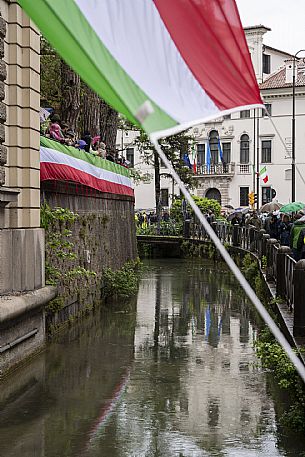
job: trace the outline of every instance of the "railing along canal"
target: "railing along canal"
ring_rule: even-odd
[[[266,277],[267,281],[275,286],[276,296],[284,300],[288,307],[288,311],[293,311],[294,317],[293,332],[295,336],[301,336],[305,337],[305,260],[301,260],[297,262],[293,259],[291,251],[288,246],[280,246],[278,240],[271,239],[264,229],[259,230],[251,226],[240,227],[239,225],[232,225],[222,222],[215,222],[211,225],[223,244],[227,244],[253,253],[260,259],[262,263],[266,263]],[[210,239],[202,227],[195,223],[190,222],[189,227],[185,226],[184,236],[207,241]]]

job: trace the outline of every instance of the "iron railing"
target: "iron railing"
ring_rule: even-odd
[[[266,234],[265,230],[259,230],[252,226],[242,226],[229,224],[224,221],[218,221],[211,224],[215,232],[223,244],[228,244],[256,254],[264,264],[266,261],[266,274],[267,280],[274,282],[276,286],[278,281],[283,281],[280,288],[281,292],[281,298],[285,300],[290,310],[292,310],[294,305],[294,286],[293,288],[294,272],[296,262],[289,253],[285,253],[282,257],[279,254],[280,245],[278,240],[272,239]],[[202,226],[198,223],[190,222],[189,237],[202,240],[209,240],[209,237]],[[283,262],[282,269],[284,269],[282,278],[278,278],[278,262]]]

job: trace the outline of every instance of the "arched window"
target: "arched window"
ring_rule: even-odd
[[[247,134],[243,134],[240,139],[240,163],[243,164],[248,164],[249,162],[249,137]]]
[[[211,155],[211,164],[216,165],[214,164],[218,164],[218,158],[219,154],[218,147],[218,138],[219,136],[217,130],[213,130],[210,132],[209,139],[209,143]]]

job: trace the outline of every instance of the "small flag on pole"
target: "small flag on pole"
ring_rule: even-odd
[[[259,175],[265,184],[267,183],[269,178],[268,177],[266,166],[265,166],[260,170]]]
[[[218,143],[219,157],[222,164],[225,165],[224,156],[223,158],[223,153],[219,137],[218,138]]]
[[[186,152],[183,156],[183,160],[185,164],[188,168],[192,169],[192,166],[190,161],[189,156]]]
[[[191,150],[193,165],[193,171],[196,175],[197,171],[197,167],[196,158],[197,160],[196,153],[196,146],[194,140],[191,145]]]
[[[210,172],[211,160],[211,153],[209,143],[208,141],[207,145],[206,160],[206,164],[208,172]]]

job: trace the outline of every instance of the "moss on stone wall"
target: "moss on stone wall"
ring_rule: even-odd
[[[49,332],[62,326],[65,322],[69,322],[74,317],[81,315],[83,311],[93,307],[102,302],[103,273],[104,269],[119,270],[126,262],[135,260],[137,256],[135,241],[135,228],[133,233],[131,228],[125,226],[132,223],[134,228],[133,213],[130,202],[125,202],[126,209],[119,200],[121,212],[117,212],[117,200],[112,201],[107,200],[107,212],[91,212],[78,214],[65,208],[52,208],[45,202],[41,208],[41,225],[45,228],[46,236],[46,284],[56,284],[58,288],[58,297],[50,302],[46,308],[47,316],[47,328]]]

